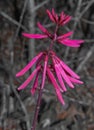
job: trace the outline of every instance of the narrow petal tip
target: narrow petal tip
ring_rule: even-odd
[[[16,89],[19,91],[22,90],[20,87]]]
[[[79,40],[79,43],[84,43],[84,40]]]
[[[22,35],[22,36],[26,36],[28,34],[23,32]]]
[[[84,84],[84,82],[83,81],[79,81],[79,84]]]
[[[19,71],[16,75],[16,77],[20,77],[21,75],[20,76]]]

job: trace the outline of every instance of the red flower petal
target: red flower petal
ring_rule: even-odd
[[[74,86],[70,80],[67,75],[63,69],[60,64],[57,64],[58,71],[61,73],[62,77],[68,85],[72,88],[74,88]]]
[[[73,31],[71,31],[63,35],[59,36],[58,36],[57,40],[63,40],[63,39],[68,37],[72,35],[73,33]]]
[[[59,24],[63,24],[62,23],[64,20],[65,16],[64,12],[61,12],[60,17]]]
[[[67,23],[71,20],[72,17],[71,16],[67,16],[64,20],[64,22],[62,22],[62,26],[63,25]]]
[[[82,40],[74,40],[68,39],[64,39],[62,40],[58,40],[58,42],[67,46],[74,47],[79,47],[81,43],[85,42]]]
[[[56,56],[55,57],[59,62],[64,70],[70,75],[75,78],[80,79],[80,77],[69,67],[62,61]]]
[[[75,79],[70,76],[68,76],[71,82],[78,84],[83,84],[83,82],[77,79]]]
[[[21,71],[16,74],[16,77],[22,76],[23,75],[33,66],[36,61],[37,63],[37,60],[43,56],[43,52],[40,53],[29,62]]]
[[[64,82],[61,76],[61,74],[58,70],[57,65],[56,64],[58,63],[56,63],[54,58],[52,58],[54,65],[56,73],[57,76],[60,84],[63,91],[66,91],[66,86],[65,88]]]
[[[50,19],[54,22],[55,22],[55,20],[53,16],[49,10],[46,11]]]
[[[58,23],[58,16],[55,12],[53,8],[52,10],[52,14],[54,18],[56,23]]]
[[[38,71],[40,70],[41,66],[38,66],[27,79],[28,80],[24,80],[26,81],[18,88],[18,90],[22,90],[22,89],[26,88],[26,87],[30,82]]]
[[[48,30],[45,28],[38,22],[37,24],[39,28],[42,32],[46,34],[47,32],[48,34]]]
[[[32,88],[31,87],[31,92],[33,96],[38,86],[38,80],[39,72],[37,72],[35,80]]]
[[[48,55],[46,55],[44,65],[44,67],[42,79],[42,83],[41,87],[42,85],[41,89],[45,88],[44,87],[46,76],[47,67],[48,61]]]
[[[57,96],[60,102],[64,105],[65,104],[59,89],[60,88],[59,85],[58,85],[56,80],[53,74],[50,70],[51,69],[47,68],[47,72],[48,76],[50,79],[56,91]]]
[[[44,34],[34,34],[22,33],[23,36],[28,38],[41,39],[49,37],[48,36]]]

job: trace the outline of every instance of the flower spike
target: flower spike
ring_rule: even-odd
[[[83,82],[81,81],[79,76],[59,58],[57,56],[53,50],[53,45],[57,42],[66,46],[73,47],[80,47],[80,45],[84,42],[83,40],[71,39],[71,35],[73,34],[73,31],[68,32],[64,34],[58,35],[59,31],[58,31],[60,27],[66,24],[71,20],[71,16],[67,15],[63,12],[59,15],[56,13],[54,9],[52,9],[52,11],[47,10],[48,17],[49,17],[51,21],[55,23],[54,33],[50,33],[47,29],[38,22],[37,24],[42,33],[38,34],[36,34],[22,33],[23,36],[28,38],[35,39],[40,39],[49,38],[51,42],[49,43],[51,44],[45,51],[41,52],[36,56],[20,71],[16,74],[16,78],[17,77],[24,75],[35,63],[35,68],[34,70],[26,80],[22,83],[18,89],[19,90],[25,89],[29,83],[33,80],[34,80],[33,85],[30,91],[31,91],[31,94],[34,95],[38,88],[38,98],[36,106],[35,111],[34,117],[31,130],[35,130],[36,122],[38,118],[38,115],[41,102],[42,95],[45,83],[46,78],[47,76],[48,81],[52,84],[55,90],[57,98],[61,103],[63,106],[65,103],[61,93],[63,93],[68,90],[67,89],[65,85],[67,84],[70,88],[74,88],[74,84],[83,84]],[[41,76],[41,80],[40,78]]]
[[[39,92],[42,94],[42,90],[44,87],[46,76],[50,80],[54,87],[56,92],[56,94],[61,103],[64,104],[64,101],[62,97],[61,92],[63,92],[67,91],[67,89],[65,85],[65,82],[70,88],[74,88],[74,84],[83,84],[83,82],[81,81],[79,76],[67,65],[60,59],[56,56],[56,55],[52,50],[52,48],[55,42],[57,42],[66,46],[73,47],[80,47],[80,45],[85,41],[81,40],[75,40],[70,38],[73,33],[73,31],[71,31],[62,35],[58,36],[58,31],[59,27],[64,25],[70,21],[71,20],[71,16],[67,15],[63,12],[59,15],[52,9],[52,11],[47,10],[47,13],[51,21],[55,23],[56,25],[56,27],[54,33],[52,34],[43,26],[42,26],[39,21],[37,24],[39,29],[41,30],[42,34],[34,34],[22,33],[23,36],[28,38],[35,39],[41,39],[48,38],[51,40],[51,44],[49,48],[47,48],[47,50],[43,52],[41,52],[36,56],[20,71],[16,74],[16,78],[17,77],[24,75],[35,63],[35,69],[31,74],[18,89],[19,90],[26,88],[26,87],[32,80],[35,77],[33,85],[31,89],[32,96],[33,95],[34,95],[38,87],[39,83],[38,81],[41,74],[42,79],[41,80],[41,84]],[[54,75],[55,73],[55,77]]]

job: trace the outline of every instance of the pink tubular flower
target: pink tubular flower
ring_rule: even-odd
[[[26,87],[33,79],[35,77],[34,83],[32,89],[31,87],[31,92],[33,96],[35,92],[38,88],[38,79],[41,74],[42,74],[42,78],[41,85],[42,85],[41,89],[45,88],[44,87],[46,76],[49,78],[55,89],[57,97],[58,97],[59,101],[63,104],[64,104],[64,99],[62,97],[61,91],[62,92],[68,91],[67,90],[65,86],[65,81],[66,83],[70,88],[74,88],[74,83],[77,84],[84,84],[82,83],[84,82],[80,81],[80,77],[67,66],[64,62],[59,59],[53,51],[48,52],[50,53],[46,52],[42,52],[40,53],[27,64],[21,71],[16,74],[17,77],[22,76],[24,74],[36,63],[36,68],[32,73],[26,80],[18,89],[18,90],[22,90],[22,89],[26,88]],[[49,66],[48,62],[48,57],[51,58],[52,62]],[[54,75],[55,73],[55,77]],[[43,73],[40,73],[41,72]]]
[[[31,67],[32,69],[32,67],[34,64],[35,63],[39,60],[39,58],[43,57],[43,52],[40,53],[29,62],[21,71],[16,74],[16,78],[17,77],[24,75]]]
[[[58,77],[59,81],[60,82],[61,82],[60,77],[61,76],[63,78],[62,83],[63,81],[63,80],[68,84],[70,88],[74,88],[74,87],[73,83],[82,84],[84,83],[81,81],[80,82],[80,77],[74,72],[62,61],[55,55],[53,56],[52,57],[53,62],[55,70],[56,71],[57,70],[56,74],[58,71],[59,75]],[[66,87],[62,88],[65,89],[65,88]]]
[[[47,13],[52,22],[53,22],[60,26],[61,25],[63,25],[67,23],[71,20],[71,16],[67,15],[63,12],[62,11],[59,17],[55,12],[53,8],[51,13],[48,9],[47,12]]]
[[[34,34],[22,33],[22,35],[28,38],[39,39],[41,39],[48,38],[48,37],[52,39],[52,37],[53,37],[51,33],[38,22],[37,24],[39,29],[41,30],[43,34]]]
[[[61,91],[59,86],[53,74],[49,68],[47,68],[47,72],[48,76],[50,79],[56,91],[57,96],[61,103],[64,104],[64,100],[63,99],[60,91]]]
[[[69,35],[70,37],[73,33],[74,32],[69,32],[65,34],[57,37],[57,41],[62,44],[67,46],[74,47],[80,47],[80,45],[85,41],[83,40],[75,40],[69,39]]]

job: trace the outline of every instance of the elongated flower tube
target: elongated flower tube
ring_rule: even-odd
[[[52,54],[52,59],[55,70],[60,84],[65,91],[66,91],[64,84],[64,81],[67,83],[70,88],[74,88],[74,84],[73,86],[74,82],[76,84],[84,84],[82,83],[84,82],[80,81],[80,77],[74,72],[73,71],[72,69],[71,69],[62,61],[55,55],[55,52],[53,56]]]
[[[31,91],[32,95],[34,95],[37,89],[39,84],[38,83],[39,71],[38,71],[35,78],[33,85],[33,88],[32,86]]]
[[[57,65],[55,62],[55,60],[56,59],[52,58],[54,66],[56,73],[58,79],[61,87],[63,91],[64,91],[68,90],[66,88],[63,80],[61,74],[58,70]]]
[[[80,47],[80,45],[85,41],[81,40],[73,40],[68,38],[73,34],[72,30],[71,32],[69,32],[60,36],[57,37],[57,41],[62,44],[67,46],[74,47]]]
[[[61,60],[60,61],[60,57],[59,59],[55,54],[55,57],[54,57],[57,61],[68,74],[73,77],[77,79],[80,79],[80,77],[69,67]]]
[[[24,75],[31,67],[32,69],[32,67],[39,59],[40,58],[43,56],[43,52],[40,53],[29,62],[21,71],[16,74],[16,78],[17,77]]]
[[[44,87],[46,76],[47,67],[48,61],[48,55],[45,56],[44,64],[43,73],[42,80],[42,84],[41,89],[45,88]]]
[[[21,90],[27,87],[27,86],[30,82],[30,80],[31,82],[36,73],[40,70],[41,66],[38,66],[27,79],[18,89],[19,90]]]
[[[61,94],[59,85],[58,84],[54,76],[50,70],[51,69],[47,68],[47,72],[48,76],[50,79],[55,89],[57,97],[58,97],[59,101],[63,104],[64,104],[64,101]]]

